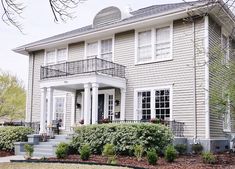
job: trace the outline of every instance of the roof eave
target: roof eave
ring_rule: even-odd
[[[106,31],[110,29],[113,29],[121,27],[129,27],[129,25],[136,24],[153,19],[165,17],[169,17],[173,15],[177,15],[177,17],[180,13],[183,16],[187,16],[187,12],[190,10],[191,11],[195,11],[200,9],[200,10],[206,7],[205,5],[200,5],[202,6],[196,6],[184,9],[179,9],[170,11],[156,15],[140,18],[131,21],[119,23],[112,25],[108,25],[110,26],[103,27],[97,30],[93,30],[78,34],[71,36],[61,38],[49,41],[43,42],[38,44],[28,45],[21,46],[13,49],[14,52],[19,53],[27,56],[30,51],[33,51],[41,47],[41,49],[46,46],[46,45],[59,43],[59,42],[68,40],[73,38],[77,38],[77,39],[82,36],[87,36],[94,33],[98,33],[102,31]]]

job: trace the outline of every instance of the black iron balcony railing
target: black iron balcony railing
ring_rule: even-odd
[[[42,79],[46,79],[56,77],[68,76],[82,74],[93,73],[97,73],[109,75],[117,77],[125,78],[125,66],[115,63],[105,60],[98,58],[92,58],[90,59],[82,60],[67,62],[59,64],[50,65],[46,66],[41,66],[41,73],[40,78]]]
[[[184,123],[182,122],[178,122],[174,120],[172,121],[164,120],[163,122],[163,120],[160,122],[159,123],[166,126],[170,128],[172,132],[175,137],[184,137],[183,132],[184,134]],[[114,120],[112,121],[106,121],[106,123],[119,123],[117,124],[122,123],[141,123],[150,122],[150,120]],[[100,121],[98,122],[99,124],[104,123],[103,121]]]

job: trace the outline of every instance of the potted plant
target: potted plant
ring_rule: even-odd
[[[82,119],[78,122],[82,125],[84,124],[84,119]]]
[[[156,118],[152,118],[150,121],[150,122],[155,124],[160,123],[160,119]]]
[[[26,153],[27,154],[23,157],[27,160],[31,159],[32,155],[34,151],[34,150],[33,146],[29,144],[25,144],[24,147]]]
[[[109,123],[111,121],[107,118],[104,118],[102,121],[102,123]]]
[[[48,138],[47,133],[42,133],[41,136],[41,140],[42,142],[46,142],[47,140],[47,136]]]

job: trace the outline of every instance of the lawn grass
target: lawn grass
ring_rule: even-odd
[[[68,164],[52,163],[54,164],[48,163],[0,163],[0,169],[127,169],[129,168],[121,167],[106,166],[96,165],[92,165],[74,164]]]

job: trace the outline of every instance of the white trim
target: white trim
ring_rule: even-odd
[[[58,78],[51,80],[41,80],[40,83],[40,88],[47,87],[64,87],[72,85],[83,84],[88,83],[92,83],[96,82],[96,83],[114,87],[119,88],[126,88],[126,79],[122,78],[113,77],[100,75],[89,75],[87,76],[74,76],[68,77]],[[83,89],[82,87],[81,89]]]
[[[210,123],[209,100],[209,17],[207,16],[205,16],[204,26],[205,32],[204,36],[205,42],[205,138],[208,139],[210,138]]]
[[[115,89],[99,89],[98,91],[98,95],[103,94],[104,94],[104,118],[108,118],[108,95],[113,95],[113,120],[115,116],[114,117],[115,111]],[[84,99],[84,92],[81,92],[82,96],[83,101]],[[84,105],[84,101],[82,104],[82,108]],[[91,94],[92,96],[92,91]]]
[[[158,62],[167,61],[173,60],[173,21],[166,23],[155,26],[150,27],[146,27],[143,29],[135,29],[135,65],[145,64],[150,63]],[[156,35],[156,29],[163,28],[165,27],[169,27],[170,29],[170,57],[168,58],[159,59],[155,59],[155,53]],[[151,31],[151,60],[149,61],[142,61],[138,62],[138,46],[139,48],[138,41],[138,34],[144,31]]]
[[[138,108],[138,92],[145,91],[151,91],[151,118],[155,118],[156,117],[155,112],[155,92],[153,91],[158,90],[168,89],[170,92],[169,98],[170,102],[170,120],[173,120],[173,85],[167,85],[165,86],[148,87],[139,88],[135,88],[134,91],[134,101],[133,106],[134,104],[134,120],[140,120],[140,118],[137,112]]]
[[[64,94],[56,95],[53,96],[53,120],[55,120],[55,108],[56,110],[55,105],[55,101],[56,99],[54,98],[64,98],[64,122],[62,123],[64,123],[63,127],[60,127],[60,129],[64,129],[62,130],[66,129],[66,121],[65,123],[66,119],[67,105],[66,107],[67,103],[67,93]]]

